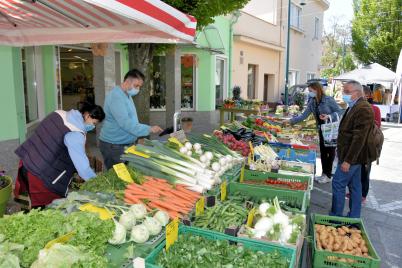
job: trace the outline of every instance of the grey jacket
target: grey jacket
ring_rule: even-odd
[[[336,102],[333,97],[327,96],[323,96],[322,100],[321,101],[318,105],[318,115],[325,114],[330,115],[332,119],[332,121],[337,121],[337,116],[335,115],[338,115],[339,119],[341,118],[342,114],[342,110]],[[311,98],[308,102],[307,106],[304,112],[300,115],[295,117],[290,120],[291,124],[296,124],[304,120],[305,120],[312,112],[318,124],[320,118],[316,118],[316,107],[317,107],[316,103],[315,98]]]

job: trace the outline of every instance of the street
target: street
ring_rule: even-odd
[[[402,164],[401,158],[402,144],[402,127],[394,125],[383,125],[382,128],[385,138],[379,165],[373,164],[371,174],[370,189],[367,202],[362,211],[362,218],[367,229],[371,240],[377,252],[382,260],[382,267],[389,268],[398,268],[402,267],[402,248],[400,242],[402,239]],[[315,183],[311,203],[313,213],[327,214],[330,209],[331,203],[331,184],[321,184]],[[317,158],[317,169],[319,170],[320,161]],[[348,206],[346,202],[345,208]]]

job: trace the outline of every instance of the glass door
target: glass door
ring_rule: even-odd
[[[195,55],[182,55],[181,58],[181,83],[182,87],[181,94],[181,109],[193,110],[195,107],[195,100],[196,78],[196,74]]]
[[[216,59],[216,65],[215,82],[215,86],[216,94],[215,98],[216,102],[215,104],[216,108],[221,107],[225,98],[227,93],[227,89],[226,76],[227,70],[226,59],[218,57]]]

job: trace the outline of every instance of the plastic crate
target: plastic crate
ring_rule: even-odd
[[[283,160],[281,162],[281,170],[297,173],[301,173],[310,174],[314,175],[316,169],[315,164],[309,163],[300,162]]]
[[[277,189],[266,187],[261,187],[257,185],[253,185],[233,182],[229,183],[227,189],[229,198],[235,193],[239,193],[242,195],[247,196],[253,199],[258,199],[271,200],[278,196],[278,201],[284,201],[288,204],[289,208],[286,208],[286,211],[297,213],[301,213],[306,214],[309,204],[309,191],[291,191],[287,190]]]
[[[381,260],[375,250],[368,236],[367,232],[361,219],[356,219],[341,217],[336,217],[323,215],[313,214],[311,216],[310,230],[313,240],[314,245],[312,247],[313,255],[313,267],[322,268],[351,267],[349,268],[379,268],[381,265]],[[350,225],[354,225],[360,229],[362,233],[362,237],[366,240],[366,244],[368,249],[368,253],[371,258],[360,257],[356,256],[338,253],[331,252],[323,250],[317,250],[316,245],[316,237],[314,228],[315,224],[319,224],[333,226]],[[356,261],[355,263],[348,263],[337,260],[338,258],[342,258],[349,259]]]
[[[234,237],[217,232],[211,231],[207,231],[202,229],[180,225],[179,230],[179,235],[186,233],[194,235],[203,237],[207,239],[216,240],[225,240],[229,241],[233,243],[240,243],[245,247],[256,251],[271,252],[276,250],[289,259],[290,263],[289,267],[294,267],[296,257],[295,253],[295,249],[276,245],[258,242],[252,241],[247,239]],[[147,256],[146,261],[146,268],[160,268],[156,264],[157,257],[164,249],[167,241],[164,241]]]
[[[315,165],[317,156],[315,151],[311,150],[304,150],[286,149],[282,149],[278,152],[278,156],[283,160],[292,161],[296,161],[306,163],[310,163]]]
[[[221,176],[222,180],[233,181],[238,181],[241,172],[242,164],[241,164],[234,166],[232,169],[228,170]]]
[[[313,175],[301,174],[290,174],[292,175],[287,174],[267,172],[248,170],[250,169],[245,169],[244,171],[244,175],[242,181],[242,182],[247,183],[248,180],[256,180],[261,181],[265,180],[269,178],[271,179],[275,179],[279,181],[292,182],[307,182],[308,184],[306,191],[312,190],[313,188],[314,177]],[[267,185],[261,184],[263,185],[258,185],[258,186],[278,189],[278,187]],[[284,189],[287,190],[293,191],[290,189]],[[284,188],[279,188],[282,189]]]

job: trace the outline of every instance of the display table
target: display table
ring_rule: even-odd
[[[220,125],[223,125],[224,123],[224,116],[225,112],[230,113],[230,122],[236,121],[235,120],[235,115],[238,113],[243,113],[247,116],[253,114],[257,115],[260,114],[266,114],[270,111],[268,110],[249,109],[245,108],[227,108],[221,107],[220,109],[219,107],[220,115]]]
[[[381,113],[381,117],[382,119],[386,119],[387,118],[387,114],[391,114],[399,112],[398,111],[399,106],[397,105],[379,105],[375,104],[375,106],[376,106],[380,109]]]

